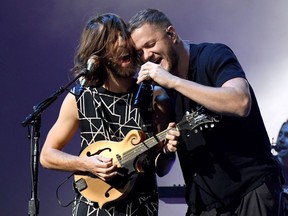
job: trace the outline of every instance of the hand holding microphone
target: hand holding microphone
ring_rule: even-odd
[[[175,81],[180,78],[176,76],[172,73],[168,71],[162,62],[159,64],[152,62],[148,61],[142,65],[138,75],[137,82],[139,84],[144,80],[146,80],[150,78],[150,80],[165,88],[166,88],[170,89],[174,87]],[[149,77],[148,75],[149,73]]]

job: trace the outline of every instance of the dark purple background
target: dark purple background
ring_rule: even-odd
[[[288,71],[288,49],[287,45],[288,31],[287,24],[288,16],[286,11],[288,4],[285,0],[280,1],[256,0],[252,2],[244,1],[230,1],[226,0],[210,1],[185,0],[181,1],[171,0],[144,1],[130,0],[96,0],[70,1],[66,0],[32,1],[9,0],[1,3],[0,12],[0,31],[1,98],[0,114],[1,120],[1,168],[0,215],[11,216],[28,215],[28,202],[31,197],[30,152],[31,143],[28,137],[28,129],[21,126],[21,122],[32,112],[32,108],[68,82],[70,68],[73,68],[73,56],[83,27],[91,16],[107,12],[113,12],[123,17],[126,21],[139,10],[149,7],[163,10],[171,19],[183,39],[188,39],[198,42],[210,41],[226,43],[234,50],[256,92],[270,138],[276,136],[281,123],[288,117],[287,109],[288,103],[287,89]],[[40,216],[63,215],[70,215],[70,207],[64,209],[58,205],[55,193],[57,187],[70,173],[46,170],[39,166],[39,188]],[[40,143],[40,150],[47,134],[57,116],[64,94],[48,108],[42,115],[42,121]],[[159,180],[159,185],[170,186],[174,184],[184,184],[177,162],[170,174]],[[184,215],[186,205],[166,204],[160,201],[160,215]],[[60,191],[60,197],[65,204],[73,199],[72,184],[71,179]],[[78,154],[79,138],[73,140],[67,151]]]

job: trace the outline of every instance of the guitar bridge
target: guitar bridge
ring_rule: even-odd
[[[80,192],[86,189],[87,188],[87,184],[85,180],[86,179],[81,178],[74,183],[74,187]]]

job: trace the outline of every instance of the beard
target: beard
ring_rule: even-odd
[[[119,78],[130,78],[134,76],[135,75],[138,68],[138,65],[133,61],[131,64],[124,67],[119,63],[115,62],[110,62],[109,66],[108,67],[112,72],[113,74]]]
[[[175,75],[176,71],[178,67],[179,57],[179,55],[172,46],[167,50],[167,62],[168,66],[167,67],[167,71],[170,71],[171,74]]]

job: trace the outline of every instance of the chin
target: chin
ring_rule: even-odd
[[[169,62],[168,61],[163,59],[160,63],[160,66],[164,68],[165,70],[170,71],[172,67],[171,66]]]
[[[120,73],[118,73],[118,76],[121,78],[131,78],[135,76],[136,72],[136,70],[129,69],[129,70],[124,71],[124,70]]]
[[[164,63],[166,62],[161,61],[159,65],[166,70],[170,69],[169,68],[168,69],[167,64]]]

